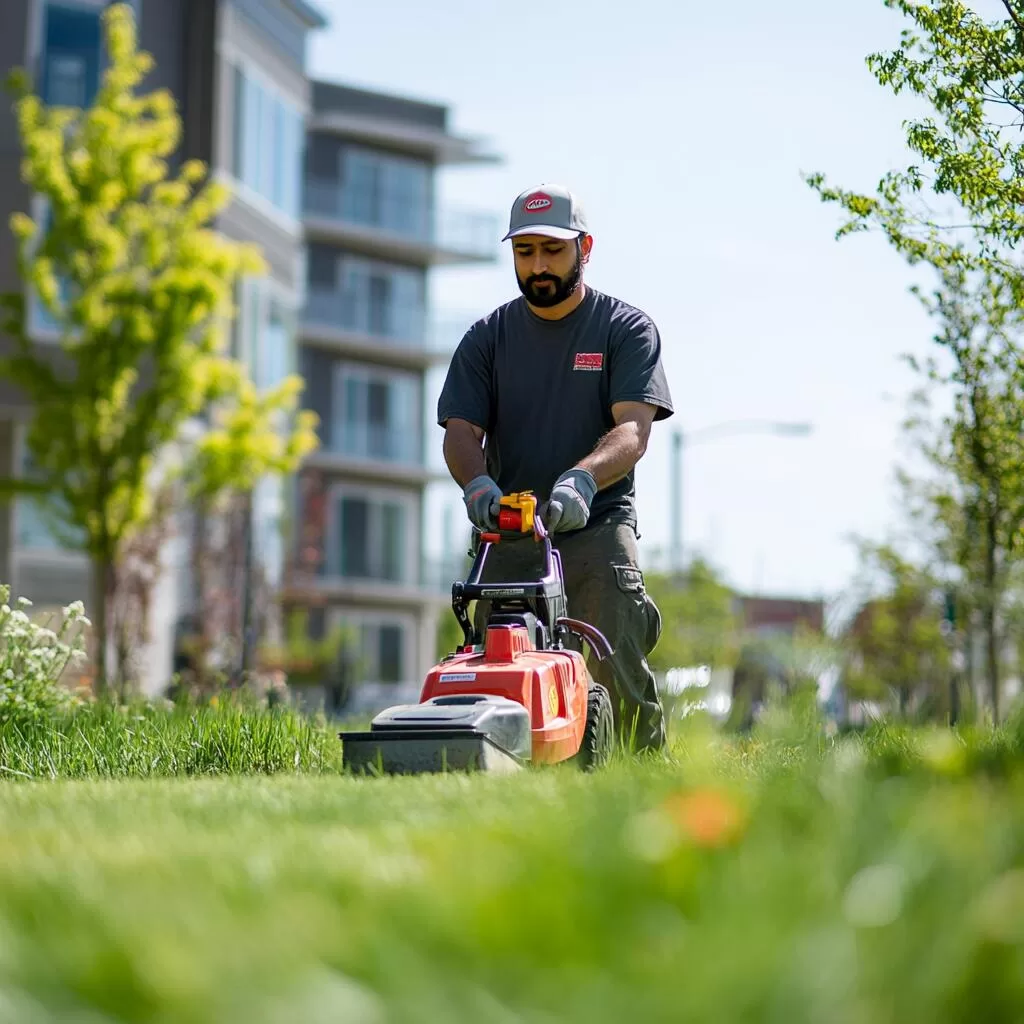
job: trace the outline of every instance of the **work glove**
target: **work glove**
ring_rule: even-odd
[[[464,489],[464,498],[469,518],[476,527],[483,532],[496,530],[498,525],[498,516],[502,492],[493,479],[487,475],[480,475],[469,482]]]
[[[593,476],[585,469],[575,468],[564,473],[557,479],[542,513],[542,520],[549,532],[566,532],[583,528],[589,520],[591,503],[597,491],[597,484]]]

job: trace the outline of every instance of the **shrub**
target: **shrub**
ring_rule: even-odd
[[[25,597],[19,599],[17,608],[10,608],[10,586],[0,584],[0,728],[14,721],[21,722],[41,718],[75,703],[77,698],[60,682],[63,674],[72,661],[85,656],[82,628],[90,625],[81,602],[76,602],[62,609],[62,621],[56,632],[31,620],[25,609],[32,605]]]

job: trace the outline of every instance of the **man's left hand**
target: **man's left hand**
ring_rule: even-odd
[[[597,491],[597,484],[593,476],[586,470],[579,468],[574,468],[562,474],[556,481],[551,493],[549,500],[541,511],[541,518],[549,532],[565,532],[584,528],[589,520],[591,503]]]

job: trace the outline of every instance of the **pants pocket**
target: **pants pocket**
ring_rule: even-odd
[[[646,640],[645,655],[649,655],[655,648],[660,638],[663,626],[663,620],[659,609],[651,597],[645,593],[645,602],[648,626]]]
[[[636,565],[613,565],[618,590],[632,598],[636,609],[636,619],[639,624],[639,634],[642,638],[641,647],[645,656],[653,651],[660,637],[663,623],[660,611],[651,597],[647,594],[642,571]]]

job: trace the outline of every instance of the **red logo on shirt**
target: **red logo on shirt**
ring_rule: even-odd
[[[552,206],[552,200],[550,196],[542,192],[535,192],[526,198],[524,202],[524,211],[534,213],[540,212]]]
[[[603,367],[603,353],[577,353],[575,357],[573,369],[587,371],[601,371]]]

